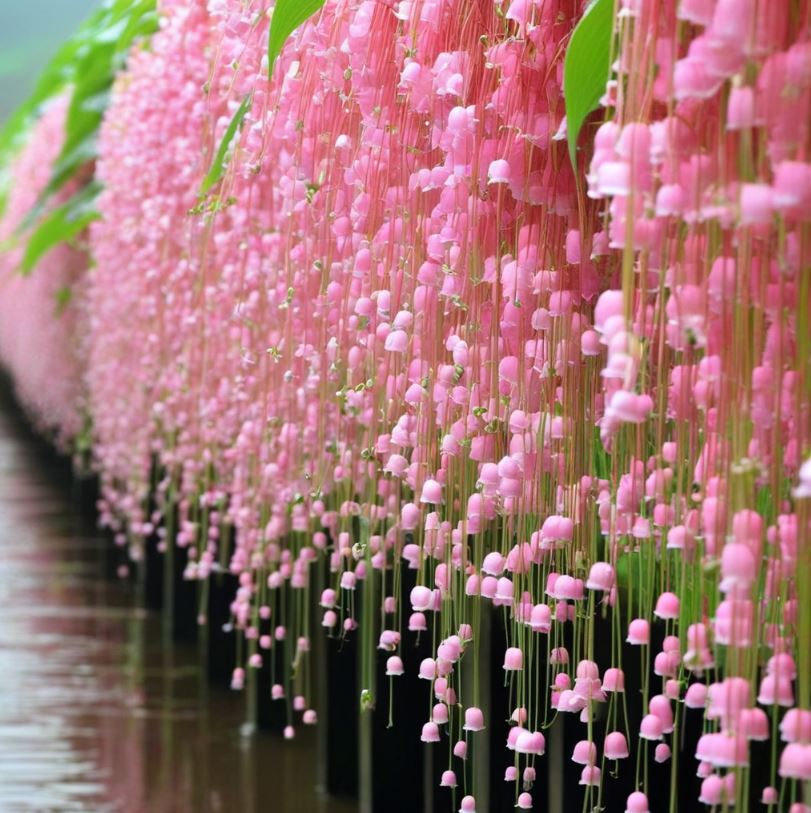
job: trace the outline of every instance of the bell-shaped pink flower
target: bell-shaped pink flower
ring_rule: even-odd
[[[427,722],[422,726],[421,741],[427,743],[439,742],[440,740],[439,728],[435,722]]]
[[[442,490],[442,486],[437,480],[431,479],[427,479],[423,484],[420,502],[435,505],[443,503]]]
[[[610,591],[613,587],[615,583],[615,576],[614,569],[610,564],[603,562],[597,562],[592,565],[590,570],[588,579],[586,583],[586,588],[591,590]]]
[[[648,800],[646,794],[636,791],[629,795],[626,802],[626,808],[625,813],[650,813]]]
[[[465,709],[463,730],[476,732],[484,729],[484,719],[482,710],[477,707],[469,707]]]
[[[628,628],[627,642],[636,645],[648,645],[650,641],[650,630],[648,620],[638,618],[631,621]]]
[[[605,692],[624,692],[624,671],[615,667],[611,667],[605,671],[602,681],[602,687]]]
[[[654,615],[665,620],[673,620],[679,618],[680,606],[680,602],[678,596],[671,592],[664,592],[658,597],[654,611]]]
[[[811,744],[793,742],[786,745],[781,754],[778,771],[780,777],[807,781],[811,780]]]
[[[662,720],[657,715],[649,713],[643,717],[640,725],[639,736],[644,739],[651,740],[662,740],[663,728]]]
[[[503,667],[505,671],[521,671],[523,668],[523,654],[520,648],[514,647],[510,647],[505,651],[504,663]]]
[[[386,675],[391,676],[399,676],[404,674],[404,666],[402,660],[399,656],[390,656],[386,662]]]
[[[582,740],[576,743],[571,757],[573,762],[584,765],[592,765],[596,763],[597,755],[597,750],[594,742],[586,740]]]
[[[494,184],[509,183],[511,179],[511,172],[509,164],[505,159],[496,159],[490,163],[488,170],[488,184]]]
[[[629,757],[629,751],[625,736],[621,732],[615,731],[607,734],[604,740],[603,749],[605,757],[612,760],[624,759]]]

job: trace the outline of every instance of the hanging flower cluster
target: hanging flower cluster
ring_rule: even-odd
[[[624,551],[643,558],[646,548],[656,557],[656,584],[639,585],[628,636],[646,644],[651,612],[675,634],[652,661],[665,693],[652,697],[639,736],[660,739],[672,729],[673,701],[683,700],[687,716],[703,709],[705,725],[696,749],[702,803],[738,810],[747,808],[751,743],[780,736],[782,755],[772,741],[771,784],[758,790],[765,805],[796,802],[790,810],[807,810],[796,784],[811,779],[811,741],[809,735],[811,685],[808,476],[809,424],[809,282],[811,270],[811,164],[807,163],[811,120],[811,47],[807,4],[765,4],[741,0],[656,4],[623,0],[618,18],[619,55],[605,99],[614,115],[597,132],[587,179],[589,196],[608,201],[608,244],[621,258],[621,287],[600,294],[594,324],[607,351],[603,368],[601,437],[620,476],[601,509],[602,529],[615,563]]]
[[[160,30],[119,76],[101,134],[97,176],[105,186],[90,235],[95,267],[87,279],[88,347],[85,377],[102,489],[101,517],[137,559],[152,536],[188,552],[187,578],[203,582],[220,567],[239,577],[231,612],[245,653],[232,678],[238,689],[285,639],[289,670],[271,689],[294,723],[316,721],[307,689],[314,604],[327,635],[360,637],[364,709],[376,706],[374,658],[378,649],[395,692],[406,646],[431,629],[436,652],[418,666],[432,702],[421,740],[453,742],[442,785],[463,785],[462,811],[475,811],[475,780],[461,767],[484,727],[503,732],[517,808],[532,808],[536,761],[546,751],[545,730],[568,714],[583,730],[570,758],[581,766],[585,809],[602,807],[612,775],[635,772],[627,812],[649,811],[649,762],[672,763],[670,810],[693,809],[696,799],[679,796],[679,772],[699,772],[702,804],[743,811],[752,796],[800,813],[811,776],[811,321],[811,52],[809,3],[747,0],[620,0],[612,18],[614,61],[598,130],[587,125],[574,171],[566,146],[563,54],[584,7],[574,0],[399,0],[330,0],[287,44],[269,76],[266,52],[270,11],[260,0],[163,0]],[[507,633],[503,664],[511,704],[486,720],[479,695],[480,633],[492,605]],[[752,788],[752,742],[771,741],[768,785]],[[314,572],[326,567],[331,585],[313,599]],[[685,748],[684,731],[693,719],[703,733]],[[22,387],[28,374],[1,352]],[[52,382],[37,393],[64,405]]]
[[[52,101],[34,126],[28,140],[11,168],[8,194],[0,225],[0,362],[13,381],[17,396],[38,429],[50,437],[60,449],[76,448],[76,442],[85,430],[85,410],[83,377],[86,366],[84,334],[85,272],[88,262],[86,253],[81,248],[62,245],[45,257],[34,275],[27,279],[18,272],[24,249],[25,220],[49,180],[51,166],[61,151],[68,100],[63,96]],[[55,205],[69,197],[76,185],[71,183],[55,200]]]
[[[161,31],[130,55],[127,71],[118,78],[100,135],[97,177],[104,186],[97,205],[104,218],[91,228],[91,243],[95,264],[88,293],[89,333],[88,394],[94,427],[94,449],[108,506],[102,510],[102,522],[111,522],[111,512],[126,519],[133,558],[140,558],[142,540],[160,524],[159,514],[152,523],[146,509],[153,483],[151,478],[153,457],[163,452],[162,463],[173,470],[184,461],[191,489],[209,461],[202,459],[202,445],[193,448],[181,435],[185,427],[199,426],[202,416],[196,402],[203,382],[200,364],[183,356],[198,335],[194,324],[206,320],[196,242],[205,239],[202,225],[199,232],[190,212],[196,204],[209,111],[202,85],[208,74],[213,25],[204,3],[166,2],[161,5]]]

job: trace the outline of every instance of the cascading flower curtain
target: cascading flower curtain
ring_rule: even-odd
[[[241,643],[232,686],[240,689],[279,648],[288,667],[271,689],[287,709],[286,736],[314,720],[310,648],[312,635],[360,639],[360,712],[381,713],[396,697],[406,649],[427,633],[435,650],[418,665],[425,682],[424,747],[449,746],[442,781],[454,810],[475,811],[478,779],[464,764],[478,738],[503,737],[505,774],[520,810],[537,806],[536,769],[553,725],[578,731],[570,759],[579,766],[578,804],[644,813],[663,797],[663,809],[753,810],[759,802],[796,813],[807,809],[811,764],[811,633],[809,349],[811,50],[808,3],[747,0],[599,0],[591,9],[571,0],[328,1],[289,39],[269,73],[267,46],[274,10],[258,0],[162,0],[158,33],[134,49],[116,82],[101,130],[95,178],[104,186],[88,239],[93,262],[79,290],[87,323],[81,381],[102,488],[101,517],[136,559],[148,544],[186,548],[189,580],[227,568],[240,583],[230,610]],[[574,28],[600,5],[611,62],[601,103],[580,132],[568,131],[563,65]],[[505,630],[503,669],[509,703],[485,716],[479,690],[480,632],[488,615]],[[54,251],[20,288],[67,267]],[[315,596],[313,573],[325,567],[330,586]],[[385,658],[388,684],[375,684],[375,659]]]

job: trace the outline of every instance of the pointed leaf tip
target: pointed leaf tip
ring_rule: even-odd
[[[268,76],[272,76],[273,67],[276,59],[290,35],[300,26],[323,7],[325,0],[277,0],[272,13],[268,44]]]
[[[595,0],[588,8],[573,31],[564,62],[564,94],[569,152],[572,164],[576,163],[576,149],[579,133],[587,117],[597,106],[605,90],[610,71],[610,56],[613,28],[614,0]]]

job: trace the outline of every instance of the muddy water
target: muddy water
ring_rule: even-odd
[[[110,578],[110,544],[71,503],[69,485],[0,399],[0,813],[61,813],[74,810],[90,813],[275,813],[280,812],[351,813],[355,806],[317,795],[314,733],[302,731],[292,744],[263,732],[247,739],[239,734],[246,715],[243,696],[208,685],[197,647],[162,645],[161,618],[140,608],[137,588]]]

